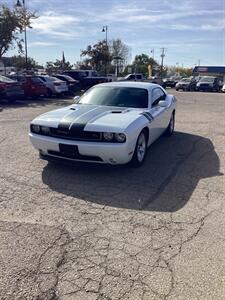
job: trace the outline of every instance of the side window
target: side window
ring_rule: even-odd
[[[136,75],[136,79],[141,80],[142,78],[142,76],[140,75]]]
[[[159,101],[164,100],[165,100],[166,96],[166,95],[161,88],[155,88],[154,90],[153,88],[152,95],[152,99],[151,104],[152,102],[152,107],[157,106],[159,102]]]
[[[135,80],[135,75],[130,75],[128,79],[129,80]]]

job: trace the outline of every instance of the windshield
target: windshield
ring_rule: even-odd
[[[58,75],[57,78],[59,78],[61,80],[65,80],[73,82],[75,82],[75,80],[71,77],[66,75],[60,76],[62,75]]]
[[[213,77],[202,77],[199,82],[213,82],[215,78]]]
[[[40,78],[36,77],[32,77],[31,79],[33,83],[43,84],[42,83],[42,82]]]
[[[185,79],[181,79],[180,82],[190,82],[191,80],[187,78],[183,78]]]
[[[113,106],[123,107],[142,108],[148,108],[148,92],[146,89],[138,88],[107,86],[101,87],[95,87],[91,89],[80,98],[79,104],[87,104],[96,105]]]
[[[0,82],[10,83],[15,82],[15,81],[4,76],[1,76],[0,74]]]

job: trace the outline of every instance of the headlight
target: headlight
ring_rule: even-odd
[[[42,133],[47,135],[50,134],[50,128],[45,126],[41,126],[41,131]]]
[[[126,141],[126,137],[124,133],[115,133],[115,137],[116,141],[121,142],[125,142]]]
[[[114,134],[110,132],[104,132],[103,135],[104,139],[108,141],[112,141],[114,137]]]
[[[31,131],[35,133],[40,133],[40,126],[35,124],[32,124],[31,127]]]

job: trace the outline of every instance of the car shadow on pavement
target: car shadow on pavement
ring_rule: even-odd
[[[209,177],[220,176],[219,170],[220,166],[219,158],[214,149],[213,143],[207,138],[191,134],[179,132],[175,132],[171,138],[162,137],[149,148],[148,154],[145,162],[142,167],[137,169],[127,166],[114,167],[98,165],[80,165],[70,166],[62,164],[48,163],[43,170],[42,177],[43,183],[47,185],[54,191],[86,201],[106,206],[125,208],[129,209],[171,212],[179,210],[187,203],[200,180]]]

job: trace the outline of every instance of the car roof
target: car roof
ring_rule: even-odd
[[[128,81],[130,82],[124,81],[120,81],[122,82],[114,82],[98,84],[97,86],[103,86],[120,87],[129,87],[138,88],[142,88],[146,89],[150,91],[154,88],[156,87],[160,87],[163,91],[164,90],[160,85],[148,82],[144,82]]]

